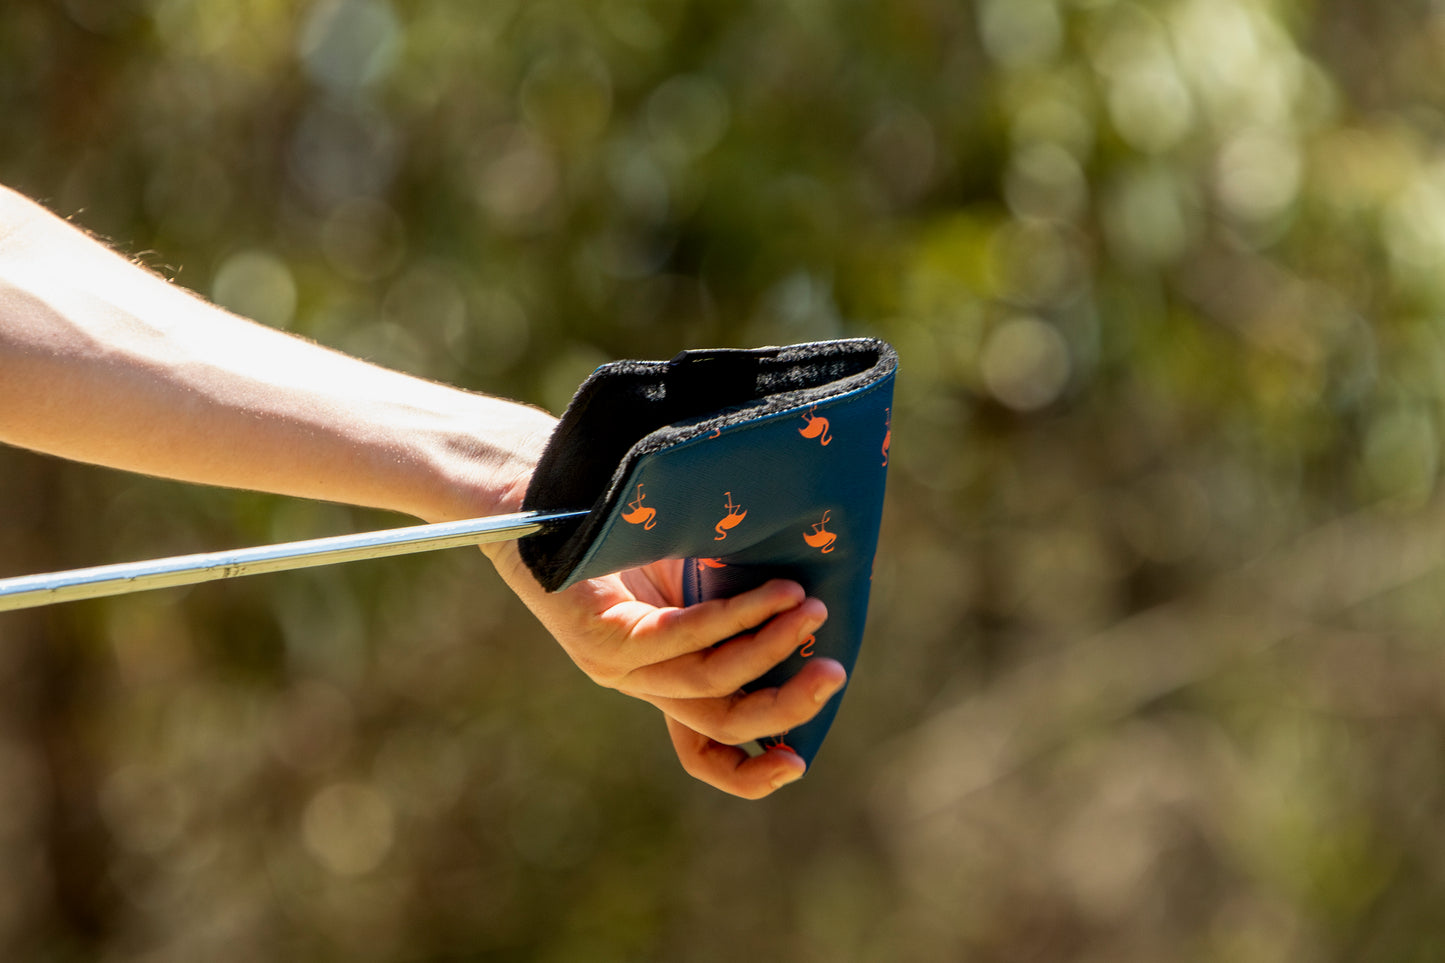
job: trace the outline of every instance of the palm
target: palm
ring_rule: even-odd
[[[743,695],[740,688],[786,658],[821,624],[827,612],[819,601],[807,599],[798,584],[778,580],[732,598],[682,606],[682,561],[665,560],[609,576],[586,580],[560,592],[545,593],[526,568],[513,545],[491,553],[501,575],[579,666],[594,681],[654,705],[665,714],[675,749],[687,772],[731,793],[756,799],[802,774],[803,761],[789,751],[775,748],[753,759],[736,746],[792,728],[810,719],[846,678],[842,666],[830,660],[814,660],[783,686]]]
[[[682,579],[682,560],[666,559],[618,574],[623,590],[632,595],[637,601],[657,607],[679,607],[683,605]]]

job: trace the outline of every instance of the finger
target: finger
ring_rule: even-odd
[[[784,684],[726,698],[702,699],[648,699],[651,703],[692,730],[722,744],[735,746],[791,730],[809,721],[846,682],[846,671],[840,663],[830,659],[814,658]]]
[[[668,716],[666,722],[677,755],[685,771],[696,779],[730,794],[752,800],[760,799],[803,776],[806,768],[804,761],[789,749],[775,748],[751,759],[743,750],[716,742]]]
[[[748,683],[760,677],[785,659],[819,629],[827,618],[827,607],[818,599],[808,599],[798,607],[775,616],[756,632],[742,635],[723,643],[640,668],[630,673],[620,687],[629,694],[641,698],[716,698],[731,695]]]
[[[646,661],[636,665],[653,664],[706,648],[761,625],[774,616],[797,607],[805,601],[807,595],[798,583],[786,580],[772,580],[759,587],[732,597],[704,601],[682,608],[651,609],[635,622],[626,640],[629,649],[646,656]]]

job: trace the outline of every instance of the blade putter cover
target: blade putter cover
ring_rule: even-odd
[[[746,689],[775,686],[795,674],[810,657],[826,656],[840,661],[851,675],[862,639],[885,486],[896,352],[881,340],[853,339],[768,348],[685,351],[669,362],[622,361],[602,366],[581,385],[551,438],[523,503],[527,510],[590,505],[592,511],[578,520],[520,541],[520,552],[534,575],[549,590],[667,558],[684,558],[684,602],[736,595],[776,577],[793,579],[828,606],[829,618],[813,639]],[[807,724],[763,741],[764,746],[786,745],[811,764],[839,707],[841,691]]]

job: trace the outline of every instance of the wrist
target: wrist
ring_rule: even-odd
[[[443,419],[442,424],[424,436],[426,481],[411,488],[412,503],[401,508],[432,523],[519,512],[527,485],[557,420],[548,413],[520,403],[458,391],[458,403]]]

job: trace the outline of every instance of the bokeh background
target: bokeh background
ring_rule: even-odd
[[[558,409],[597,362],[670,356],[682,348],[876,335],[901,351],[890,486],[868,640],[840,718],[810,778],[760,804],[730,799],[683,776],[653,710],[591,686],[470,550],[0,615],[0,958],[43,961],[1012,961],[1424,961],[1445,957],[1445,516],[1437,496],[1445,382],[1445,5],[1429,0],[925,0],[708,3],[701,0],[6,0],[0,7],[0,177],[165,274],[244,314],[396,368]],[[183,486],[0,449],[0,576],[352,531],[405,520],[343,507]]]

